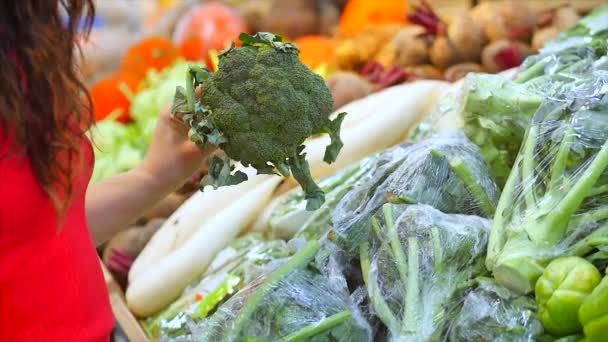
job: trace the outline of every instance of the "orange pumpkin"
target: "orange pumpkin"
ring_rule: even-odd
[[[330,62],[334,57],[334,43],[328,38],[321,36],[312,35],[308,36],[304,36],[299,38],[294,41],[297,45],[300,51],[300,58],[302,62],[312,69],[316,68],[321,64]]]
[[[179,47],[182,54],[187,60],[206,60],[209,64],[209,51],[214,50],[221,51],[234,41],[236,42],[240,33],[247,31],[247,26],[243,19],[238,15],[228,6],[216,1],[202,4],[193,9],[178,23],[174,32],[173,41]]]
[[[349,36],[353,36],[362,32],[370,26],[388,24],[406,23],[407,19],[407,4],[406,0],[384,0],[380,1],[374,0],[349,0],[344,9],[340,22],[340,30],[342,34]]]
[[[117,121],[125,123],[131,121],[129,113],[130,102],[129,97],[125,94],[125,90],[133,92],[137,89],[139,83],[138,79],[128,74],[124,74],[117,73],[106,78],[96,83],[89,91],[93,101],[95,116],[96,121],[102,121],[115,111],[120,111]]]
[[[123,59],[121,68],[122,72],[130,74],[139,80],[143,80],[150,69],[161,70],[172,64],[180,55],[179,49],[170,40],[158,37],[152,37],[141,41],[130,48]]]

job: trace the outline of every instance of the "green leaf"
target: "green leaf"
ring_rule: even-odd
[[[232,173],[236,167],[233,165],[231,165],[229,158],[222,159],[216,156],[212,160],[208,175],[210,179],[209,185],[211,185],[216,188],[218,187],[225,186],[235,185],[245,181],[248,179],[247,175],[241,171],[236,171],[233,175]]]
[[[218,58],[220,58],[220,59],[232,51],[235,50],[236,47],[234,42],[231,42],[231,45],[227,48],[222,51],[218,54]]]
[[[326,148],[324,156],[324,161],[329,164],[333,163],[337,158],[339,153],[343,146],[343,143],[340,137],[340,133],[341,125],[347,113],[340,113],[333,121],[329,121],[328,125],[322,128],[323,132],[328,134],[331,139],[331,143]]]
[[[188,103],[187,99],[186,90],[183,86],[177,86],[175,94],[173,100],[171,111],[172,116],[175,117],[176,114],[181,113],[186,114],[191,112],[188,107]]]
[[[271,47],[284,52],[290,52],[294,51],[299,52],[298,48],[294,45],[289,43],[284,43],[282,36],[267,32],[259,32],[253,35],[250,35],[246,33],[241,33],[239,37],[243,44],[243,46],[264,47]]]
[[[234,275],[230,274],[224,282],[209,294],[197,305],[196,312],[193,317],[199,318],[203,318],[207,317],[209,313],[215,309],[224,299],[233,294],[237,291],[238,287],[242,280],[241,278]]]
[[[201,84],[206,80],[213,76],[213,72],[206,68],[207,67],[194,66],[190,66],[189,71],[189,72],[193,78],[195,87]]]
[[[211,133],[207,134],[207,139],[209,143],[215,146],[219,146],[221,144],[227,143],[228,141],[218,129],[214,129]]]

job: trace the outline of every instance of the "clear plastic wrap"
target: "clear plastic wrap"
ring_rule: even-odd
[[[476,215],[492,217],[499,195],[499,190],[493,180],[488,166],[480,154],[478,147],[469,141],[463,133],[458,131],[447,131],[436,136],[417,143],[407,143],[386,151],[379,156],[375,170],[365,182],[346,195],[334,210],[333,219],[336,241],[347,250],[355,250],[365,240],[369,227],[368,218],[385,203],[428,204],[444,212]]]
[[[212,313],[217,306],[229,298],[239,290],[259,277],[272,271],[288,260],[295,252],[295,248],[283,241],[277,240],[265,241],[260,234],[249,234],[240,238],[217,255],[201,279],[187,288],[178,300],[156,315],[143,321],[143,325],[149,336],[153,339],[158,338],[161,333],[167,336],[187,336],[190,332],[187,322],[200,320]]]
[[[519,293],[527,293],[533,290],[536,281],[549,261],[559,256],[574,255],[602,260],[606,255],[605,245],[608,240],[608,112],[608,71],[595,70],[584,77],[562,86],[553,98],[547,99],[535,114],[497,207],[490,239],[486,264],[500,284]]]
[[[286,262],[273,272],[259,278],[244,288],[217,309],[214,314],[198,322],[189,322],[191,335],[174,338],[163,336],[163,341],[331,341],[350,341],[354,342],[371,340],[371,329],[358,308],[357,296],[351,297],[346,281],[339,265],[330,255],[328,249],[320,249],[320,242],[310,242]]]
[[[320,181],[319,185],[325,194],[325,203],[315,211],[306,211],[306,199],[303,191],[299,190],[285,197],[271,213],[266,228],[265,234],[271,239],[291,239],[296,235],[311,240],[318,240],[331,228],[331,214],[337,204],[345,194],[358,184],[360,180],[372,171],[375,164],[375,157],[370,157],[362,160],[339,172]]]
[[[492,279],[485,278],[477,280],[478,286],[465,296],[462,307],[454,320],[450,323],[447,340],[451,342],[459,342],[463,341],[472,342],[531,342],[540,340],[545,337],[542,325],[537,316],[537,306],[532,298],[525,296],[515,296],[507,289],[499,285]]]
[[[390,341],[439,341],[444,337],[448,322],[461,302],[463,293],[473,278],[485,272],[483,264],[490,227],[490,220],[474,216],[443,213],[427,205],[401,205],[387,204],[370,219],[372,230],[368,241],[362,244],[360,250],[361,267],[371,303],[375,313],[390,330]]]

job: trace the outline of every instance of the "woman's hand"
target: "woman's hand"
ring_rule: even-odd
[[[140,166],[138,170],[154,180],[156,186],[163,188],[170,188],[174,190],[182,186],[189,177],[197,171],[201,169],[205,160],[213,151],[212,147],[202,152],[188,137],[188,127],[183,123],[171,117],[168,107],[160,116],[157,127],[154,133],[146,158]]]
[[[128,172],[114,176],[88,187],[86,202],[87,219],[89,228],[96,243],[100,244],[109,239],[118,232],[129,227],[147,210],[151,208],[168,195],[182,186],[194,173],[202,168],[206,159],[213,151],[212,147],[202,152],[188,137],[188,129],[182,122],[172,119],[168,109],[161,114],[146,157],[140,166]]]

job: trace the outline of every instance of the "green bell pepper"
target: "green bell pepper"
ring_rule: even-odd
[[[599,285],[592,291],[590,295],[585,298],[579,310],[579,319],[586,337],[586,342],[595,342],[606,341],[608,337],[608,274],[601,281]]]
[[[535,289],[536,300],[539,307],[539,317],[546,330],[555,336],[560,337],[575,334],[582,331],[582,326],[578,319],[579,309],[585,299],[601,281],[601,274],[593,264],[580,257],[562,257],[554,260],[546,267],[542,275],[537,281]]]

